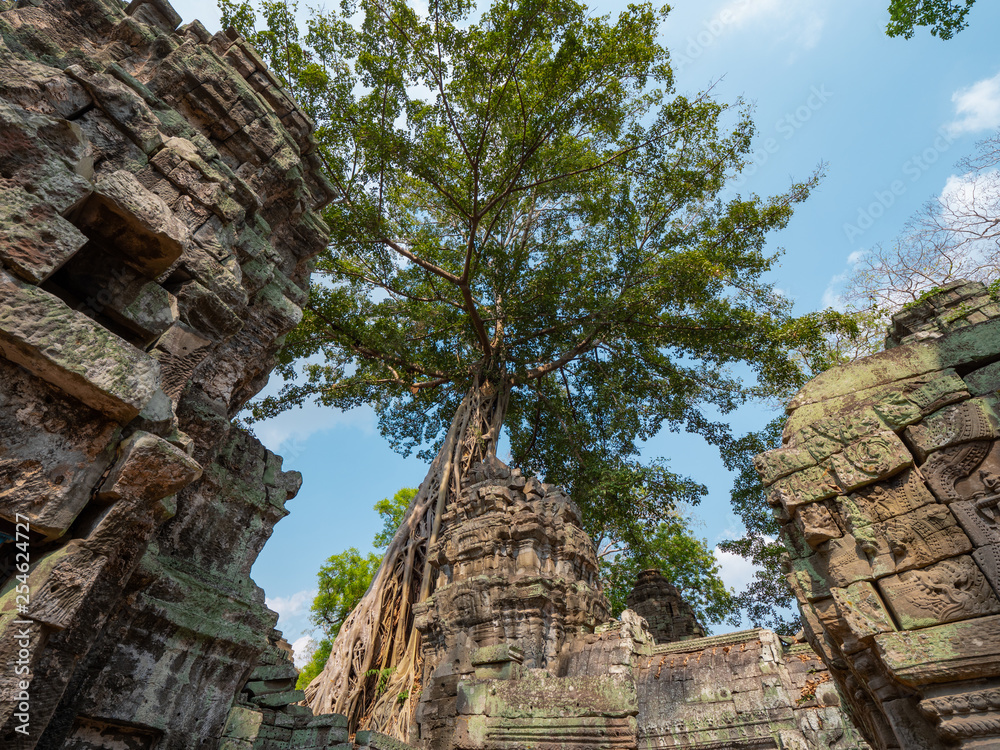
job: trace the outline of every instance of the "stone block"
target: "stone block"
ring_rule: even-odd
[[[949,503],[965,500],[970,497],[996,494],[986,484],[996,484],[996,459],[1000,458],[989,441],[975,441],[942,449],[933,453],[920,468],[922,474],[928,486],[937,498],[943,502]],[[977,475],[973,473],[989,458],[993,459],[991,466]]]
[[[152,153],[162,145],[163,141],[160,131],[161,123],[140,95],[124,83],[106,74],[89,71],[82,66],[73,64],[66,68],[66,73],[83,86],[104,113],[113,120],[117,127],[146,154]]]
[[[832,466],[829,461],[779,479],[772,484],[768,491],[768,501],[772,506],[781,505],[791,516],[799,506],[831,498],[838,494],[839,488],[832,474]]]
[[[993,615],[924,629],[881,634],[873,637],[879,656],[892,675],[905,684],[912,686],[1000,676],[1000,616]]]
[[[816,464],[816,461],[808,451],[800,447],[789,447],[776,449],[759,455],[754,458],[754,463],[764,485],[768,486],[778,479],[802,470]]]
[[[72,224],[57,213],[54,208],[23,189],[0,180],[0,262],[20,278],[36,285],[43,282],[87,242],[87,238]]]
[[[798,506],[795,522],[798,526],[804,539],[809,546],[815,549],[823,542],[842,536],[842,532],[829,510],[823,503],[814,503]]]
[[[73,540],[41,558],[33,565],[28,581],[30,602],[26,612],[20,613],[24,618],[34,620],[49,627],[61,630],[69,626],[107,563],[107,558],[92,551],[79,540]],[[0,595],[0,616],[19,613],[16,591],[17,579],[10,579]]]
[[[180,258],[190,232],[174,215],[163,199],[148,190],[130,172],[119,170],[98,180],[95,193],[83,206],[76,222],[85,234],[116,254],[126,263],[150,278],[155,278],[170,268]]]
[[[912,464],[912,457],[901,440],[892,431],[883,431],[846,447],[842,452],[831,457],[831,469],[836,483],[842,492],[851,492],[867,484],[890,477]]]
[[[257,705],[270,708],[280,708],[288,704],[297,703],[304,700],[305,696],[304,692],[300,690],[289,690],[282,692],[270,693],[259,696],[253,698],[253,702]]]
[[[85,316],[72,310],[57,298],[41,290],[24,284],[0,272],[0,353],[58,388],[124,424],[136,417],[159,387],[159,366],[151,357],[133,347]]]
[[[923,628],[956,621],[1000,613],[1000,603],[987,580],[971,557],[965,555],[940,562],[923,569],[913,570],[878,580],[878,587],[901,629],[908,630]]]
[[[991,320],[956,332],[938,342],[918,342],[894,348],[825,372],[815,378],[790,401],[788,409],[793,412],[804,406],[920,376],[928,375],[950,368],[972,364],[988,360],[1000,349],[1000,320]]]
[[[144,23],[158,28],[167,33],[174,31],[180,24],[182,19],[166,0],[132,0],[125,10],[127,14]]]
[[[161,365],[163,390],[174,402],[178,401],[196,367],[203,362],[211,350],[212,342],[186,326],[179,323],[172,326],[160,337],[151,353],[152,357]]]
[[[912,447],[919,462],[923,463],[931,453],[942,448],[972,441],[993,439],[998,436],[998,421],[994,408],[994,403],[981,398],[976,398],[946,407],[927,417],[922,421],[906,428],[905,433],[907,441]]]
[[[832,588],[831,593],[838,614],[847,625],[853,636],[859,640],[865,640],[880,633],[896,631],[896,627],[884,604],[874,586],[868,582],[857,582],[845,588]]]
[[[261,711],[248,707],[234,705],[231,710],[223,733],[223,737],[247,740],[253,740],[259,731],[263,718]]]
[[[967,374],[963,378],[971,395],[976,396],[991,394],[1000,389],[1000,362],[995,362],[973,371]]]
[[[101,500],[116,500],[123,497],[138,498],[151,501],[159,500],[175,493],[201,476],[202,468],[197,462],[162,438],[142,431],[136,431],[119,447],[120,457],[105,480],[98,493]]]
[[[176,286],[173,290],[177,297],[181,320],[190,328],[217,341],[226,339],[236,334],[244,325],[243,321],[215,294],[196,281],[191,280]]]

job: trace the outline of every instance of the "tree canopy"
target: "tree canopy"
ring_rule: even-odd
[[[392,447],[436,457],[370,590],[330,655],[329,690],[310,699],[392,732],[412,703],[384,700],[367,675],[411,660],[393,674],[398,695],[411,695],[417,648],[406,623],[412,603],[431,593],[422,553],[439,532],[439,515],[472,463],[495,451],[501,428],[507,429],[512,463],[568,487],[595,539],[619,539],[641,551],[678,500],[696,501],[704,491],[698,484],[640,456],[642,443],[663,428],[686,430],[723,445],[730,436],[722,416],[750,399],[780,396],[802,383],[804,369],[825,352],[824,333],[840,319],[833,312],[793,317],[790,303],[767,280],[778,254],[766,248],[769,233],[784,227],[819,178],[815,173],[772,198],[735,194],[725,186],[747,163],[753,129],[747,108],[675,91],[669,56],[657,37],[666,11],[633,4],[616,17],[594,15],[577,0],[500,0],[483,9],[463,0],[433,0],[424,16],[400,0],[360,0],[331,12],[314,11],[301,35],[291,6],[267,0],[261,6],[262,29],[249,3],[222,0],[223,17],[256,46],[317,123],[318,152],[339,195],[325,212],[332,240],[317,266],[303,322],[287,339],[279,369],[288,383],[280,395],[255,404],[258,419],[310,399],[339,409],[371,404]]]
[[[325,214],[333,232],[330,248],[320,261],[303,323],[287,340],[281,369],[289,384],[281,394],[254,405],[259,418],[309,399],[341,408],[373,404],[384,436],[403,453],[422,446],[433,456],[463,395],[480,373],[512,389],[506,421],[514,463],[569,486],[588,518],[612,519],[621,512],[622,486],[647,485],[645,505],[655,514],[675,498],[694,499],[694,487],[661,463],[639,464],[637,446],[665,425],[714,437],[726,428],[705,414],[729,411],[750,397],[775,395],[800,382],[800,367],[790,350],[814,354],[820,341],[815,318],[798,320],[765,278],[777,256],[764,250],[768,232],[783,227],[815,182],[815,175],[772,198],[722,195],[726,179],[743,166],[753,131],[746,109],[717,103],[706,94],[672,96],[672,72],[656,34],[664,12],[634,4],[617,19],[590,16],[583,4],[558,0],[511,0],[495,3],[473,24],[468,3],[433,3],[425,19],[402,2],[362,2],[360,30],[336,13],[312,16],[301,39],[286,5],[263,3],[267,29],[257,32],[252,9],[223,0],[224,18],[258,46],[316,120],[320,152],[340,196]],[[749,362],[757,381],[744,384],[727,368]]]
[[[931,34],[945,40],[950,39],[956,33],[964,29],[968,24],[966,17],[976,0],[892,0],[889,7],[890,20],[886,31],[888,36],[893,37],[901,36],[907,39],[912,37],[917,26],[930,26]]]

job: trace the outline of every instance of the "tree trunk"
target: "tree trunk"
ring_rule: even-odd
[[[377,730],[404,741],[421,691],[420,635],[413,628],[412,605],[429,597],[433,584],[428,573],[427,548],[440,534],[440,518],[448,503],[457,500],[462,481],[471,467],[496,454],[497,442],[509,401],[509,387],[477,378],[459,406],[446,438],[388,548],[369,589],[341,627],[324,670],[306,688],[306,701],[315,713],[338,712],[347,715],[351,734],[361,728]]]

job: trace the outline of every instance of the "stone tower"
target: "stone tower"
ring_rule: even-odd
[[[697,619],[693,609],[682,597],[677,588],[673,585],[656,569],[641,571],[632,591],[627,595],[627,606],[645,619],[650,633],[658,645],[687,639],[705,637],[705,630]]]

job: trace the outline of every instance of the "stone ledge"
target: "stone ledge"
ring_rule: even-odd
[[[160,386],[159,365],[145,353],[133,347],[83,314],[73,310],[56,297],[0,272],[0,355],[24,367],[47,382],[123,424],[135,419]]]

